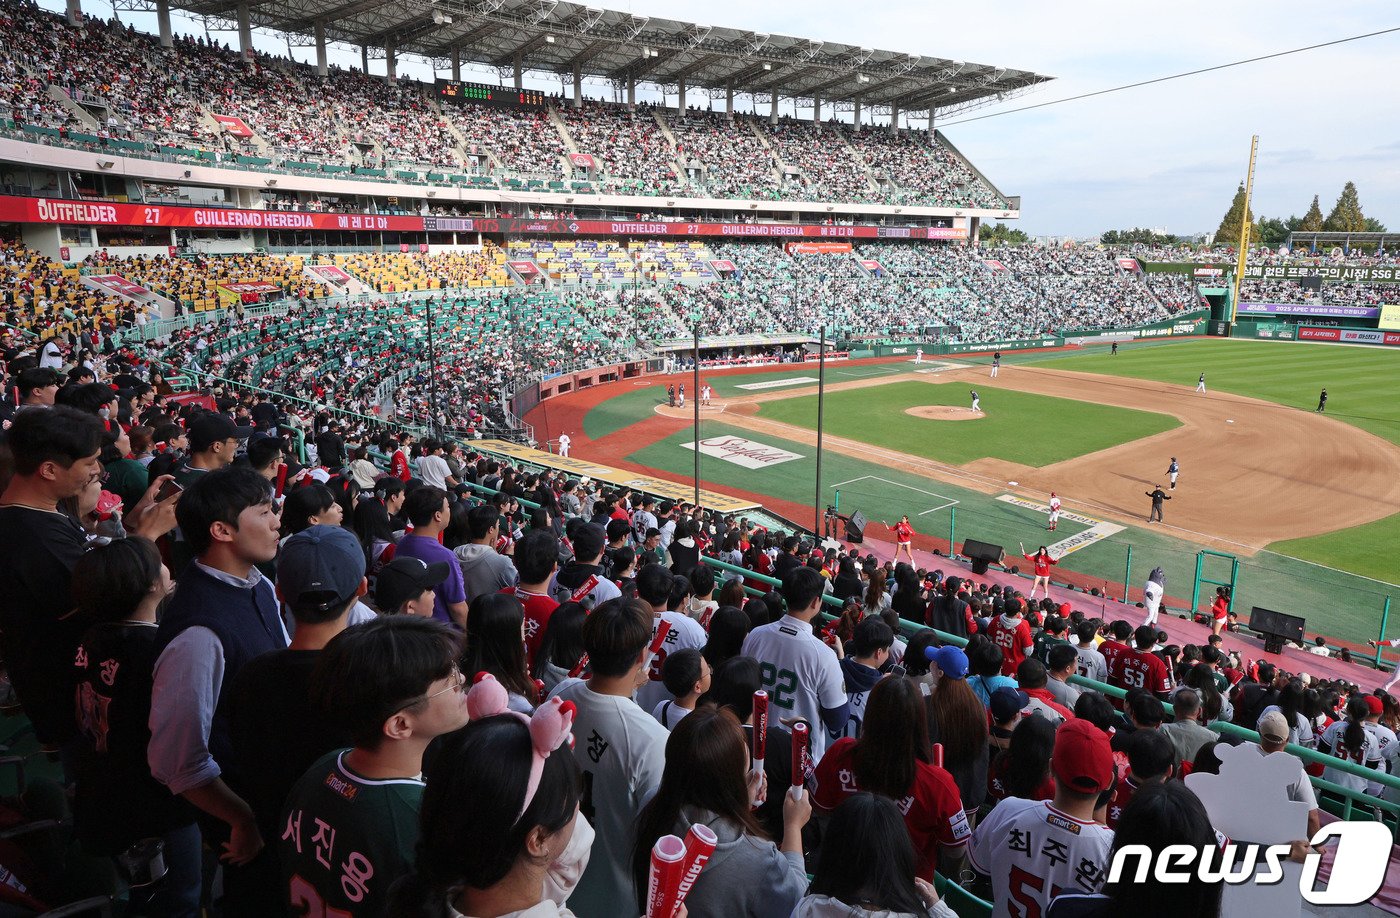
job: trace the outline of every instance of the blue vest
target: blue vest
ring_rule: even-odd
[[[263,653],[287,647],[272,583],[265,579],[252,589],[236,587],[216,579],[192,563],[183,574],[159,625],[157,636],[157,653],[161,653],[172,640],[189,627],[204,627],[213,632],[222,645],[225,662],[223,680],[218,692],[208,747],[212,756],[226,772],[233,762],[226,688],[230,686],[242,666]]]

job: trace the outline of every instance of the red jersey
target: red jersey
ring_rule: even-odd
[[[1117,785],[1114,796],[1110,802],[1107,811],[1106,824],[1111,829],[1116,829],[1123,810],[1134,795],[1140,786],[1129,778],[1125,776]]]
[[[1120,663],[1123,656],[1131,651],[1127,645],[1110,638],[1103,641],[1098,648],[1105,661],[1109,685],[1121,685],[1121,667]]]
[[[1050,567],[1058,564],[1058,560],[1050,558],[1048,554],[1044,555],[1038,553],[1035,555],[1022,555],[1026,560],[1032,562],[1035,577],[1048,577],[1050,572]]]
[[[914,531],[909,523],[902,521],[889,528],[895,534],[897,542],[903,543],[911,541]]]
[[[401,448],[395,452],[391,459],[391,465],[390,474],[399,479],[406,482],[411,479],[411,474],[407,457]]]
[[[518,596],[524,608],[524,638],[529,662],[532,667],[550,617],[560,604],[548,595],[528,592],[514,586],[502,589],[501,593]]]
[[[1121,657],[1119,687],[1126,689],[1142,688],[1157,694],[1166,694],[1171,690],[1170,673],[1164,661],[1152,653],[1129,648]]]
[[[908,796],[894,801],[902,813],[917,856],[917,875],[931,882],[937,865],[940,847],[956,848],[969,843],[972,833],[963,810],[959,791],[950,774],[945,769],[919,761]],[[849,796],[860,792],[854,776],[853,755],[857,740],[844,737],[832,745],[819,762],[814,775],[813,806],[820,811],[832,811]]]
[[[1222,620],[1227,618],[1229,614],[1229,603],[1223,596],[1217,596],[1214,601],[1211,608],[1211,613],[1214,620]]]
[[[1014,678],[1018,667],[1026,658],[1028,649],[1034,645],[1029,624],[1023,618],[1009,619],[1004,615],[992,621],[989,627],[988,636],[994,644],[1002,650],[1004,656],[1001,674]]]

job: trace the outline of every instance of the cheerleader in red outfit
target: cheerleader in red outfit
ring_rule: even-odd
[[[914,531],[907,515],[903,515],[896,525],[892,527],[885,521],[884,525],[895,535],[897,546],[893,561],[898,564],[902,553],[906,555],[909,563],[913,566],[914,562],[911,544]]]
[[[1216,595],[1211,608],[1212,619],[1211,624],[1212,634],[1218,635],[1234,617],[1230,611],[1230,592],[1228,587],[1217,587]]]
[[[1046,547],[1041,545],[1035,555],[1025,554],[1024,544],[1020,544],[1021,551],[1025,559],[1033,564],[1034,580],[1033,587],[1029,595],[1029,599],[1034,599],[1037,589],[1043,586],[1047,597],[1049,592],[1049,581],[1050,567],[1058,564],[1058,560],[1050,556]]]

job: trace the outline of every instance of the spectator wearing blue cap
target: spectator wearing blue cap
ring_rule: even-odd
[[[924,649],[930,672],[936,679],[933,689],[925,701],[930,742],[943,747],[943,766],[953,777],[959,789],[964,810],[974,816],[985,799],[989,753],[987,742],[987,719],[984,707],[967,683],[968,659],[962,648],[946,645]]]
[[[278,557],[276,591],[296,625],[288,648],[263,654],[244,666],[232,683],[230,704],[237,789],[252,809],[264,840],[278,837],[280,809],[292,787],[319,757],[350,742],[347,734],[313,711],[309,699],[310,676],[324,646],[349,625],[352,611],[367,589],[365,556],[356,537],[341,526],[314,525],[287,538]],[[266,849],[254,863],[267,862],[262,868],[267,886],[275,887],[278,868],[270,850]]]

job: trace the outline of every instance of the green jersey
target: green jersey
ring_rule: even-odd
[[[418,815],[424,787],[421,777],[373,781],[353,773],[344,762],[349,750],[338,750],[319,759],[296,784],[288,797],[278,851],[292,916],[377,916],[385,914],[389,885],[411,869],[419,833]]]

